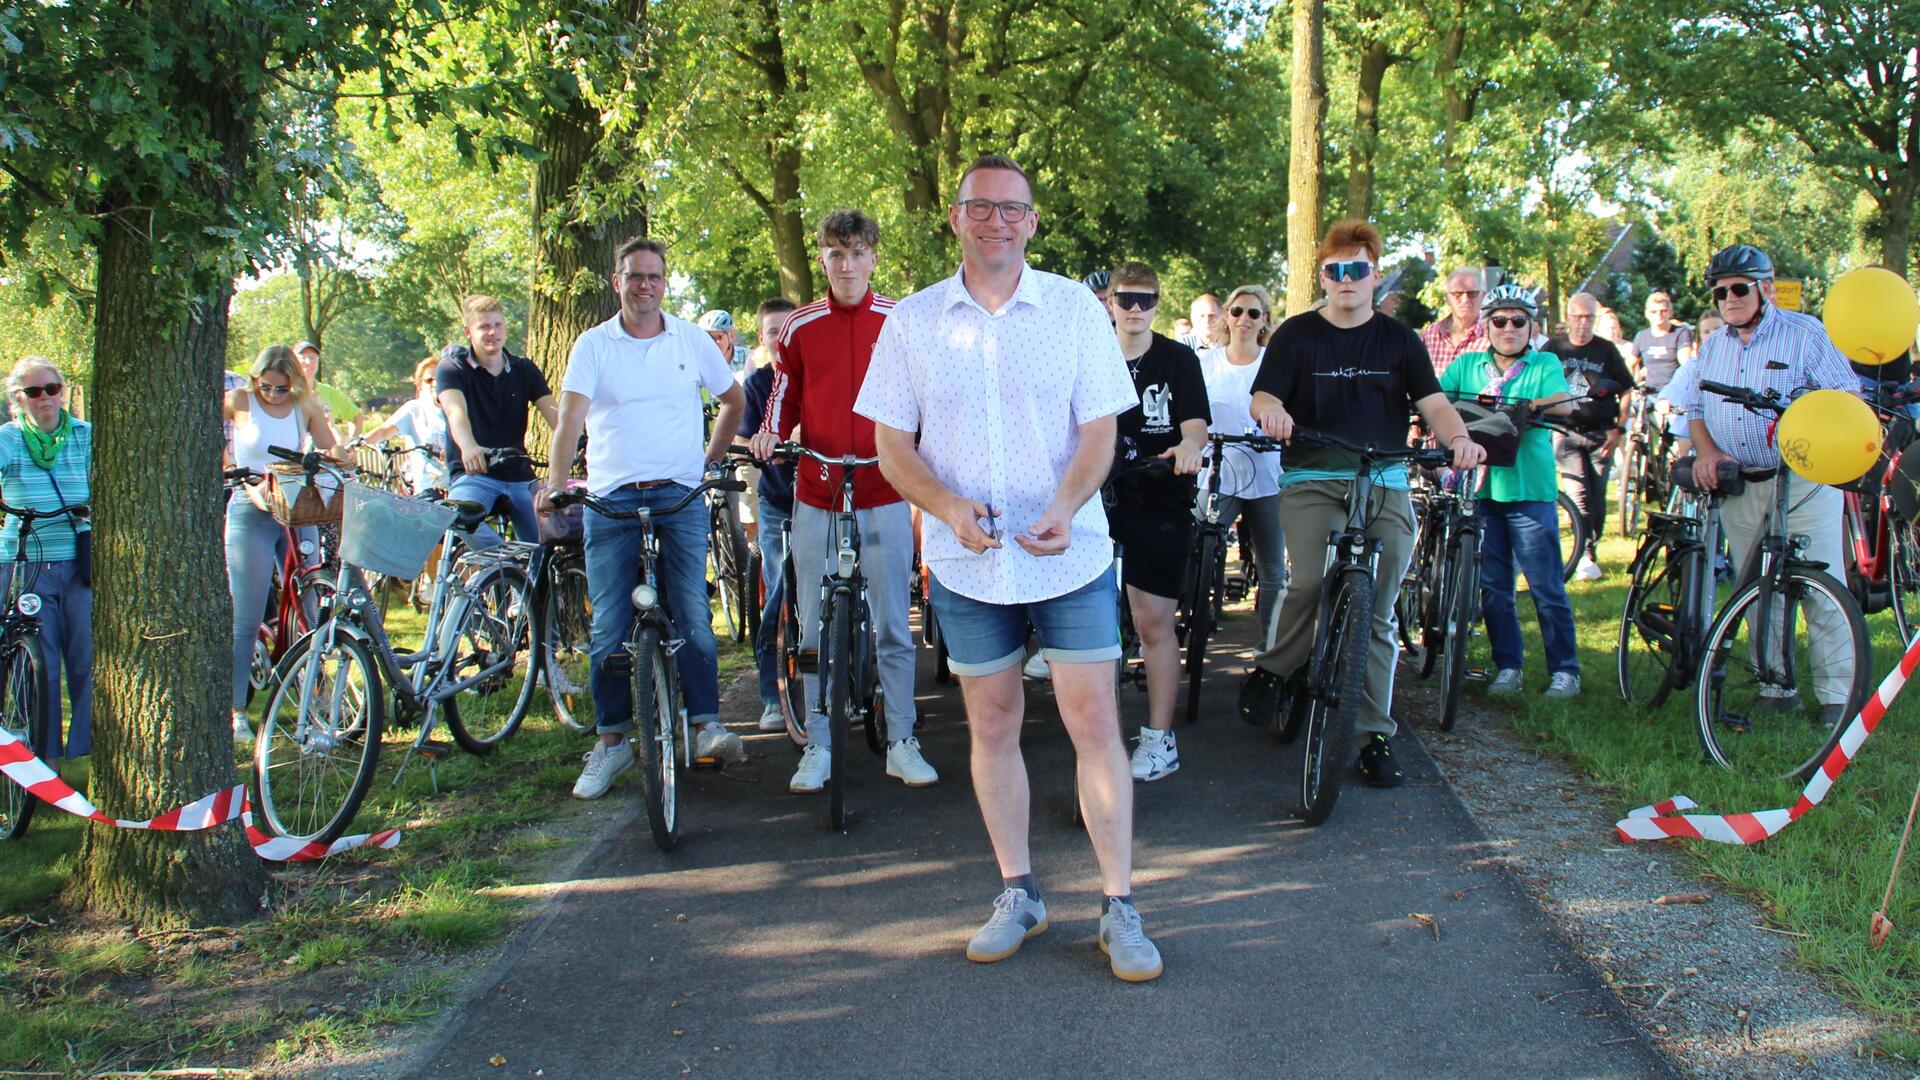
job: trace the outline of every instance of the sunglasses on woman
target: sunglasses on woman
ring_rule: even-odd
[[[1726,300],[1730,296],[1737,298],[1743,298],[1749,295],[1757,286],[1751,283],[1734,283],[1734,284],[1715,286],[1712,290],[1713,297],[1717,302]]]
[[[292,388],[288,385],[262,384],[257,385],[256,391],[263,396],[279,396],[289,394]]]
[[[1261,309],[1254,307],[1244,307],[1236,306],[1229,309],[1230,316],[1236,318],[1244,316],[1251,318],[1257,321],[1264,317],[1264,313]]]
[[[1489,325],[1495,329],[1518,328],[1525,328],[1529,322],[1528,317],[1518,316],[1507,316],[1495,315],[1488,318]]]
[[[1371,274],[1374,265],[1368,260],[1348,260],[1328,263],[1321,266],[1321,274],[1331,282],[1355,282],[1363,280]]]
[[[43,396],[52,397],[57,397],[64,389],[63,383],[57,381],[38,386],[24,386],[20,388],[20,392],[30,399],[38,399]]]

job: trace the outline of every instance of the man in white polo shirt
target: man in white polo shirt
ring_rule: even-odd
[[[1012,159],[987,154],[966,169],[948,218],[964,254],[960,273],[897,303],[882,330],[854,410],[876,422],[876,447],[883,473],[894,489],[924,511],[924,559],[932,574],[931,596],[966,700],[975,790],[1004,884],[991,916],[969,943],[966,955],[979,963],[1006,959],[1047,926],[1046,910],[1029,861],[1029,781],[1019,742],[1024,717],[1020,663],[1030,621],[1048,658],[1061,717],[1076,747],[1079,793],[1106,895],[1098,940],[1116,977],[1135,982],[1159,976],[1162,962],[1130,901],[1132,782],[1117,723],[1114,663],[1120,655],[1112,547],[1098,493],[1114,453],[1117,414],[1139,403],[1103,306],[1082,284],[1026,266],[1023,252],[1038,223],[1030,181]]]
[[[621,304],[616,316],[582,334],[573,347],[563,381],[559,416],[549,454],[551,466],[538,508],[551,513],[548,497],[562,486],[583,428],[588,436],[587,466],[591,491],[625,509],[669,506],[700,484],[706,465],[721,460],[738,427],[746,400],[723,358],[700,328],[660,311],[666,285],[665,245],[638,236],[620,245],[611,281]],[[640,529],[636,523],[585,514],[584,549],[592,610],[591,682],[600,738],[572,792],[580,799],[598,798],[635,759],[626,734],[632,727],[631,691],[626,677],[607,673],[607,660],[620,649],[632,617],[630,594],[639,579]],[[708,538],[706,506],[698,500],[678,512],[652,519],[660,550],[657,573],[683,646],[675,653],[697,756],[745,761],[744,744],[719,724],[717,660],[705,574]],[[721,402],[720,413],[702,450],[702,388]]]

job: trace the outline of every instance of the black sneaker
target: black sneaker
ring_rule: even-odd
[[[1389,739],[1384,734],[1372,733],[1366,737],[1359,754],[1356,766],[1368,784],[1375,787],[1394,787],[1403,783],[1404,775],[1397,766]]]
[[[1266,728],[1271,726],[1279,709],[1283,677],[1256,666],[1246,677],[1240,690],[1238,700],[1238,714],[1243,721],[1255,727]]]

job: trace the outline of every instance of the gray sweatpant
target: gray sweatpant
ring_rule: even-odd
[[[855,512],[860,536],[860,570],[867,583],[868,600],[877,638],[876,666],[884,701],[889,742],[912,736],[917,714],[914,701],[915,655],[909,619],[914,532],[908,503],[900,501]],[[795,500],[790,537],[803,649],[818,649],[821,578],[827,571],[833,514]],[[810,743],[824,747],[830,745],[830,727],[825,715],[812,711],[818,700],[817,675],[805,675],[805,691],[810,713],[807,725]]]

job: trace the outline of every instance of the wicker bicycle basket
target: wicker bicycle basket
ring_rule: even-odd
[[[420,575],[445,531],[457,519],[457,512],[434,501],[401,496],[356,482],[347,484],[342,500],[344,507],[340,552],[344,563],[400,579],[412,579]]]
[[[299,465],[274,463],[269,468],[265,495],[269,511],[276,520],[290,527],[299,527],[336,524],[342,520],[342,501],[337,480],[324,472],[309,476]]]

